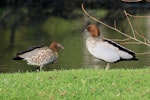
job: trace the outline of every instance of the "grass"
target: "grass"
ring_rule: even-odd
[[[43,72],[37,72],[15,73],[1,73],[0,76],[0,96],[1,100],[150,100],[150,70],[148,69],[126,69],[128,70],[122,69],[116,69],[107,71],[98,69],[80,69],[76,70],[56,70],[47,72],[41,71]]]

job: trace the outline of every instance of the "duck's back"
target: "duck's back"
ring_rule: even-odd
[[[53,63],[58,59],[58,55],[57,52],[55,52],[52,50],[48,48],[47,49],[43,49],[37,52],[38,53],[34,55],[30,58],[28,58],[24,59],[28,61],[28,64],[35,65],[33,64],[37,65],[36,64],[40,65],[44,65],[49,63]]]

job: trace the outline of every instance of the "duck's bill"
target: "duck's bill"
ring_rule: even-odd
[[[61,45],[63,44],[58,44],[58,47],[62,49],[63,49],[65,48]]]
[[[88,32],[86,28],[84,31],[84,32]]]

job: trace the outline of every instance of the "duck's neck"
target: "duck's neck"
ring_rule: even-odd
[[[49,48],[53,50],[53,52],[57,52],[59,50],[56,48]]]
[[[94,37],[90,36],[91,37],[87,38],[86,43],[86,45],[96,44],[95,43],[98,37]]]
[[[102,38],[99,36],[95,37],[91,36],[88,38],[92,40],[98,40]]]

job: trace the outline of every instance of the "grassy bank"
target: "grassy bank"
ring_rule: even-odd
[[[120,69],[105,71],[106,70],[92,69],[81,69],[77,70],[64,70],[44,72],[34,72],[30,73],[28,72],[24,73],[0,74],[0,96],[1,100],[149,100],[150,98],[150,70],[148,69],[142,69],[130,70]]]

